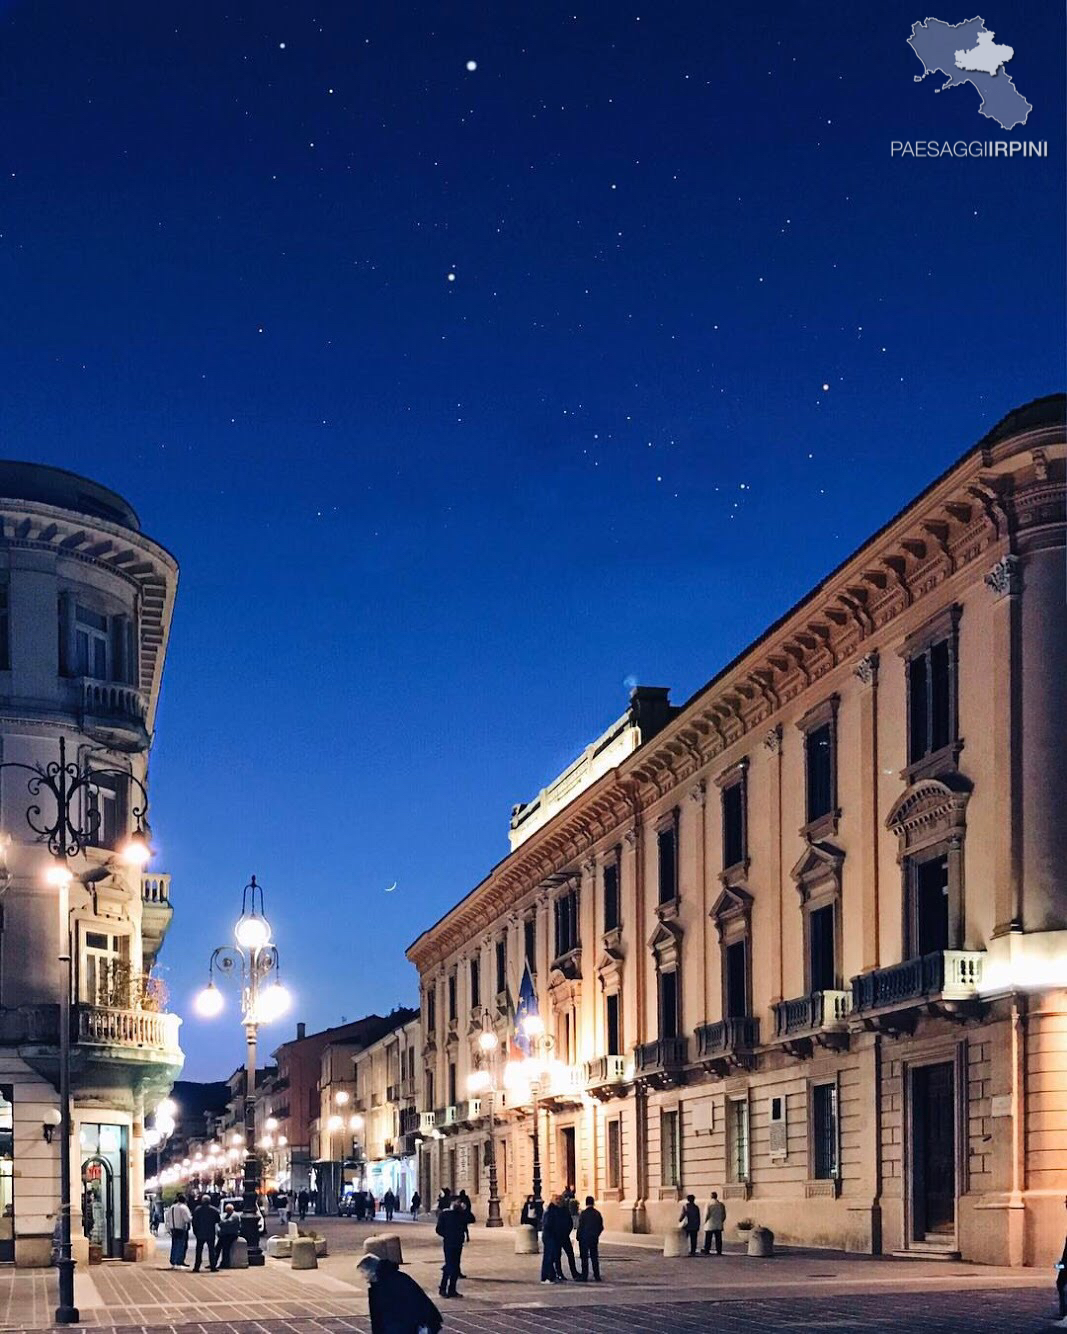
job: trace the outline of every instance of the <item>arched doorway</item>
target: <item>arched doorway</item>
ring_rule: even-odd
[[[116,1239],[114,1185],[113,1169],[107,1159],[95,1154],[82,1161],[82,1213],[84,1234],[92,1247],[98,1247],[103,1258],[116,1258]]]

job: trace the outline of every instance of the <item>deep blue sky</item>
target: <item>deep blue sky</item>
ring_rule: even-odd
[[[509,806],[531,795],[626,706],[626,678],[670,686],[680,702],[1012,406],[1063,386],[1063,18],[1060,6],[999,4],[981,14],[1016,54],[1008,70],[1035,110],[1014,136],[979,117],[973,88],[937,93],[906,43],[918,4],[481,4],[65,3],[0,3],[0,451],[83,471],[123,492],[183,567],[152,768],[159,868],[173,871],[176,918],[162,958],[182,1013],[254,870],[262,880],[300,1017],[316,1027],[416,997],[403,948],[504,854]],[[1047,139],[1048,160],[890,161],[890,139]],[[241,1057],[233,1005],[226,1024],[185,1024],[191,1077],[223,1076]],[[950,23],[974,13],[934,7]]]

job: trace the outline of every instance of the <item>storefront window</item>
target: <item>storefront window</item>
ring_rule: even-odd
[[[83,1233],[93,1248],[99,1247],[102,1258],[122,1258],[124,1243],[128,1240],[127,1207],[126,1197],[128,1186],[128,1131],[126,1126],[103,1123],[86,1123],[81,1126],[79,1134],[81,1161]]]

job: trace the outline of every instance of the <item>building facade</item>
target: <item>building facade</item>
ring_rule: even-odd
[[[672,1227],[686,1192],[725,1197],[729,1231],[745,1218],[772,1228],[782,1242],[1016,1264],[1050,1264],[1061,1252],[1067,1159],[1067,823],[1064,818],[1067,651],[1064,575],[1064,401],[1062,395],[1017,409],[678,710],[655,710],[635,749],[557,810],[407,952],[420,974],[424,1058],[421,1093],[423,1194],[466,1186],[485,1213],[490,1135],[505,1217],[514,1219],[531,1183],[535,1133],[546,1193],[569,1186],[599,1198],[608,1227],[645,1231]],[[512,1009],[527,964],[547,1033],[544,1068],[531,1086],[528,1066],[507,1061]],[[468,1077],[478,1065],[490,1067],[494,1096],[470,1097]],[[499,1038],[497,1054],[486,1058],[478,1040],[487,1027]]]
[[[57,888],[45,882],[50,854],[27,824],[27,807],[39,802],[38,824],[55,820],[52,798],[28,796],[25,770],[0,770],[3,846],[0,899],[0,1259],[27,1265],[48,1265],[59,1204],[59,1008],[68,943],[72,960],[72,1228],[76,1258],[138,1257],[149,1235],[143,1197],[145,1111],[168,1092],[182,1065],[178,1016],[171,1014],[152,968],[171,917],[169,876],[128,866],[118,852],[136,826],[137,784],[145,779],[178,575],[175,559],[142,532],[136,514],[122,498],[91,481],[54,468],[0,462],[0,760],[46,766],[58,762],[60,738],[76,770],[106,771],[83,793],[74,817],[93,833],[85,855],[71,859],[70,922],[61,922]]]

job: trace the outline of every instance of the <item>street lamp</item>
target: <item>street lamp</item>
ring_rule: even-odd
[[[58,1305],[55,1311],[56,1325],[78,1324],[81,1315],[74,1304],[74,1261],[71,1245],[71,1142],[70,1043],[73,941],[69,894],[73,877],[67,860],[82,855],[98,836],[102,818],[93,788],[100,778],[115,777],[138,788],[143,803],[130,809],[136,827],[118,852],[127,865],[142,867],[152,854],[147,835],[148,796],[144,785],[129,770],[110,767],[93,769],[67,758],[65,736],[59,735],[59,760],[42,765],[11,761],[0,763],[0,770],[18,769],[28,773],[27,787],[30,797],[39,798],[43,790],[55,803],[55,818],[52,824],[39,823],[43,818],[40,804],[36,799],[26,812],[27,823],[55,859],[45,878],[56,889],[60,920],[61,968],[59,1027],[60,1175],[60,1233],[58,1262]],[[89,883],[88,887],[96,907],[95,891]],[[76,803],[82,803],[81,817],[76,813]]]
[[[271,942],[271,928],[264,914],[263,892],[254,875],[242,893],[241,913],[235,927],[235,945],[220,946],[212,954],[209,967],[209,982],[195,1000],[198,1014],[209,1018],[217,1015],[223,1007],[224,999],[214,980],[215,968],[224,976],[240,976],[242,1017],[246,1040],[242,1230],[247,1242],[249,1266],[262,1266],[265,1261],[259,1242],[258,1198],[260,1185],[260,1160],[256,1150],[255,1123],[256,1052],[259,1025],[280,1017],[288,1007],[288,994],[276,979],[279,965],[278,950]]]
[[[489,1192],[486,1226],[492,1228],[503,1226],[499,1200],[495,1144],[495,1081],[492,1070],[493,1055],[499,1046],[497,1036],[488,1025],[488,1012],[483,1014],[483,1029],[478,1039],[480,1068],[470,1074],[467,1085],[472,1093],[485,1094],[488,1098],[489,1110],[488,1114],[489,1124],[488,1158]]]
[[[522,1027],[532,1051],[537,1051],[537,1055],[531,1054],[521,1063],[522,1073],[529,1084],[532,1098],[533,1132],[533,1167],[532,1182],[535,1211],[539,1220],[543,1209],[539,1133],[539,1110],[538,1103],[541,1079],[544,1073],[546,1057],[555,1045],[553,1039],[546,1034],[543,1020],[537,1014],[529,1014],[522,1020]]]
[[[144,1140],[146,1148],[155,1152],[156,1167],[155,1176],[158,1184],[161,1176],[161,1153],[166,1143],[174,1132],[176,1127],[176,1116],[179,1109],[173,1099],[166,1097],[157,1104],[154,1114],[152,1126],[145,1131]]]

